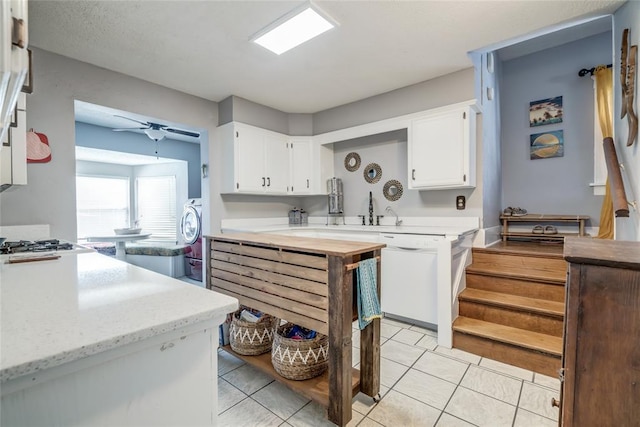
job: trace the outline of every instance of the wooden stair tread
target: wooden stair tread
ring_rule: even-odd
[[[566,272],[561,275],[552,272],[546,273],[535,272],[535,273],[524,271],[517,272],[512,270],[508,271],[502,268],[498,267],[491,268],[486,266],[476,267],[472,264],[465,269],[466,273],[507,278],[513,278],[531,281],[547,283],[551,284],[564,285],[566,281]]]
[[[549,354],[556,357],[561,357],[562,353],[562,338],[497,324],[464,317],[459,317],[454,321],[453,330],[458,332],[472,335],[540,352]]]
[[[513,309],[562,318],[564,315],[564,303],[503,293],[470,288],[466,288],[459,296],[459,300],[474,302],[495,306]]]
[[[484,248],[473,248],[473,253],[494,253],[503,254],[526,255],[534,257],[538,257],[562,259],[563,257],[563,243],[520,242],[516,241],[509,241],[505,242],[499,242],[491,246]]]

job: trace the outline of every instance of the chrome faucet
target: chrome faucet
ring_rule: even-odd
[[[402,224],[402,220],[400,220],[396,212],[389,206],[387,206],[385,210],[386,213],[391,213],[391,214],[396,216],[395,226],[399,226]]]

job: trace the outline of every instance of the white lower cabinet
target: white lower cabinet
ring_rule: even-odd
[[[408,145],[408,181],[410,189],[427,190],[436,190],[458,188],[475,188],[476,127],[477,108],[474,103],[466,102],[427,111],[424,116],[413,119],[409,130]]]
[[[84,358],[3,382],[0,418],[0,424],[8,426],[161,426],[195,426],[216,425],[218,395],[217,366],[218,324],[224,322],[222,317],[200,323],[95,354],[89,354]]]
[[[11,185],[27,185],[27,160],[26,123],[26,94],[20,93],[18,100],[18,104],[13,116],[13,122],[16,126],[10,126],[5,134],[0,147],[0,180],[1,190]]]

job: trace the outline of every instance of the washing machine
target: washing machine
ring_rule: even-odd
[[[194,280],[202,282],[202,206],[201,199],[190,199],[185,203],[183,212],[180,223],[180,230],[182,238],[187,246],[185,250],[185,275]]]

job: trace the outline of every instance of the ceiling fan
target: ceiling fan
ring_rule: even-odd
[[[196,138],[200,137],[200,133],[179,129],[170,127],[167,125],[150,122],[145,122],[119,115],[115,115],[113,116],[126,119],[143,125],[143,127],[129,128],[117,128],[112,130],[115,131],[142,130],[148,137],[156,142],[164,139],[167,133],[173,133],[192,137]]]

